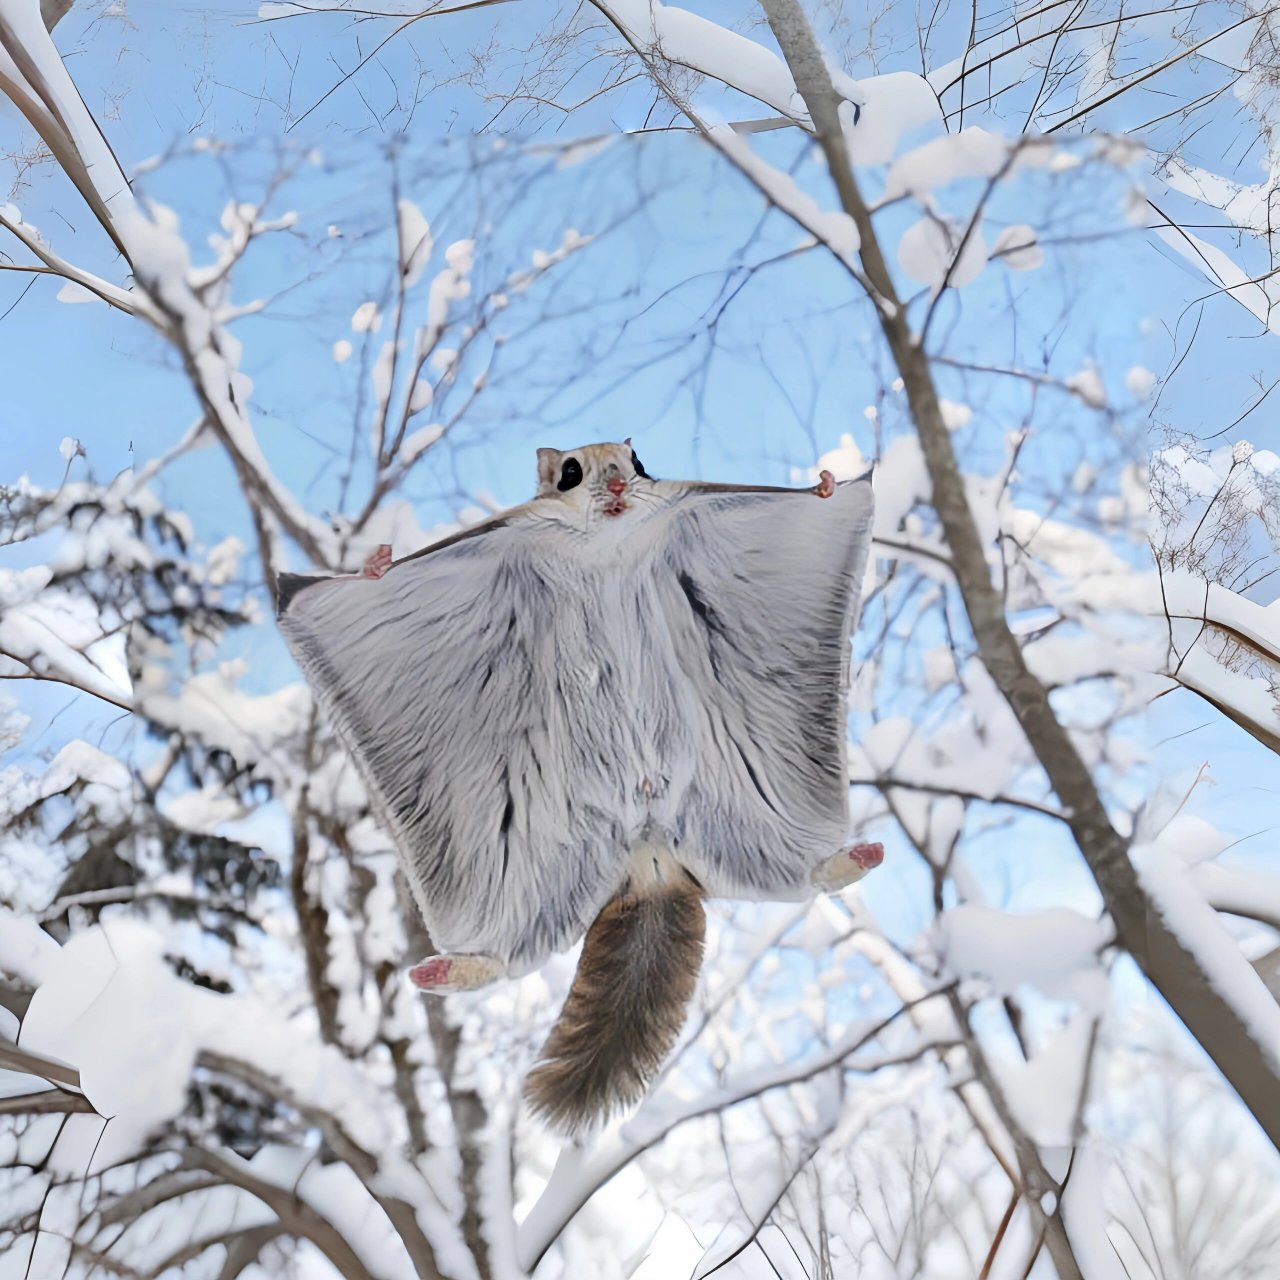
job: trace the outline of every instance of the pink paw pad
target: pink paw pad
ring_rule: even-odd
[[[821,470],[819,482],[815,489],[816,494],[821,498],[829,498],[834,494],[836,486],[833,473],[828,470]]]
[[[360,576],[369,579],[378,579],[392,566],[392,547],[388,544],[381,544],[366,560],[362,567]]]
[[[869,870],[879,866],[883,862],[884,852],[882,844],[878,842],[872,843],[861,843],[853,846],[849,851],[849,857],[857,865],[865,870]]]
[[[433,957],[409,971],[408,977],[417,988],[429,990],[448,984],[453,962],[449,957]]]

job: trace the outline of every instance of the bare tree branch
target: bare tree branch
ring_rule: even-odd
[[[1003,600],[993,584],[952,441],[944,422],[927,356],[916,341],[883,256],[869,210],[858,190],[838,117],[839,100],[806,19],[796,0],[762,0],[762,5],[808,107],[843,208],[858,227],[862,265],[875,290],[877,318],[900,373],[933,488],[933,499],[982,661],[1016,717],[1069,816],[1068,825],[1097,882],[1124,946],[1230,1081],[1272,1141],[1280,1149],[1280,1080],[1266,1052],[1251,1034],[1241,1014],[1213,988],[1200,963],[1149,900],[1129,859],[1126,841],[1113,828],[1090,772],[1055,714],[1044,686],[1032,674],[1005,617]]]

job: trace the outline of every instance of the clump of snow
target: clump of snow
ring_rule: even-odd
[[[917,198],[953,181],[974,177],[994,177],[1009,161],[1012,145],[1009,140],[975,126],[954,134],[948,134],[931,140],[908,152],[893,163],[886,177],[883,197],[887,202],[908,194]]]
[[[39,675],[56,679],[119,703],[130,696],[128,675],[118,651],[124,635],[114,636],[112,644],[104,644],[97,610],[89,600],[47,587],[52,574],[48,565],[18,571],[0,570],[0,649]],[[79,549],[83,556],[104,564],[113,541],[106,537]]]
[[[74,281],[68,281],[61,287],[56,295],[56,300],[63,303],[72,304],[79,304],[101,302],[101,298],[83,285]]]
[[[1000,1090],[1021,1127],[1034,1142],[1047,1148],[1068,1148],[1075,1145],[1079,1135],[1075,1132],[1087,1068],[1093,1050],[1096,1012],[1081,1009],[1060,1027],[1025,1061],[1012,1050],[1001,1051],[997,1046],[989,1055],[989,1062],[999,1082]]]
[[[998,235],[993,243],[991,257],[997,258],[1012,270],[1027,271],[1039,268],[1044,263],[1044,251],[1038,243],[1034,229],[1024,223],[1005,227]]]
[[[972,418],[972,409],[968,406],[942,397],[939,402],[939,406],[944,425],[951,431],[959,430],[968,424]]]
[[[1140,365],[1135,365],[1128,369],[1125,376],[1124,384],[1127,391],[1137,399],[1142,400],[1148,399],[1156,381],[1156,375],[1148,369]]]
[[[962,977],[983,981],[999,995],[1013,995],[1024,984],[1031,985],[1049,997],[1091,1003],[1100,993],[1105,994],[1107,983],[1099,968],[1099,953],[1112,942],[1113,932],[1109,921],[1093,919],[1065,907],[1019,915],[968,903],[948,910],[936,925],[936,944],[949,967]]]
[[[930,692],[955,682],[957,676],[954,655],[949,645],[930,647],[923,652],[922,657],[923,670],[926,686]]]
[[[205,993],[179,981],[163,962],[164,944],[160,935],[130,920],[115,920],[109,932],[99,928],[76,935],[47,962],[45,980],[36,991],[24,1022],[24,1042],[33,1050],[70,1063],[79,1069],[83,1091],[99,1112],[132,1133],[134,1143],[153,1125],[176,1115],[182,1109],[197,1048],[197,1019],[179,1015],[205,1012]]]
[[[473,267],[475,241],[471,239],[463,239],[451,243],[445,250],[445,256],[447,264],[460,275],[467,275]]]
[[[357,332],[375,332],[381,327],[381,315],[377,303],[373,301],[366,301],[359,306],[353,314],[351,321],[351,328]]]
[[[360,1072],[335,1049],[319,1046],[305,1030],[252,997],[215,995],[178,979],[165,959],[166,940],[163,934],[131,918],[117,918],[74,935],[64,947],[34,957],[41,979],[23,1023],[23,1043],[33,1050],[78,1067],[84,1092],[98,1111],[113,1118],[98,1157],[104,1165],[135,1149],[150,1130],[182,1112],[196,1056],[205,1048],[239,1059],[283,1081],[302,1103],[330,1113],[369,1151],[393,1151],[397,1142]],[[30,952],[32,939],[28,930],[10,950]]]
[[[434,244],[427,219],[412,201],[402,198],[397,202],[398,234],[401,251],[401,270],[405,286],[410,287],[416,283],[432,252]]]
[[[41,779],[40,794],[46,798],[66,791],[78,784],[85,784],[87,794],[92,794],[116,819],[123,817],[130,807],[132,778],[128,767],[117,759],[81,740],[75,740],[63,747],[51,763]]]
[[[430,382],[424,379],[418,379],[413,386],[410,397],[409,406],[410,413],[416,413],[427,407],[434,401],[434,389]]]
[[[1147,844],[1137,845],[1130,851],[1143,887],[1160,917],[1195,959],[1213,991],[1227,1003],[1246,1026],[1250,1035],[1276,1067],[1280,1069],[1280,1007],[1193,881],[1179,832],[1186,829],[1171,822]]]
[[[417,330],[415,336],[415,355],[419,360],[436,346],[445,327],[451,303],[465,299],[471,292],[469,274],[473,266],[474,240],[461,240],[451,243],[445,250],[446,265],[432,280],[428,290],[426,324]]]
[[[783,59],[761,44],[701,15],[654,0],[614,0],[609,16],[624,30],[639,49],[652,49],[661,57],[692,68],[774,108],[778,112],[807,124],[809,117],[798,97],[793,77]]]
[[[218,542],[208,553],[206,576],[208,582],[215,586],[225,585],[237,572],[246,549],[244,544],[237,536],[231,535]]]
[[[184,792],[170,800],[164,808],[165,815],[174,825],[187,831],[213,835],[218,833],[223,824],[235,821],[245,816],[246,810],[237,797],[218,783],[211,783],[202,788]]]
[[[422,428],[410,434],[402,443],[399,454],[401,464],[407,467],[414,462],[443,435],[443,425],[436,423]]]
[[[1106,393],[1097,367],[1091,363],[1065,379],[1065,386],[1089,407],[1097,409],[1105,408],[1107,403]]]
[[[858,84],[862,102],[857,125],[844,129],[850,156],[855,164],[876,165],[889,163],[902,137],[929,124],[943,126],[942,112],[936,95],[927,81],[914,73],[902,71],[861,79]]]
[[[259,761],[259,769],[269,773],[272,767],[271,752],[264,752],[263,744],[303,733],[313,704],[305,686],[295,683],[257,697],[238,688],[236,684],[246,667],[237,661],[187,678],[175,691],[168,687],[166,671],[155,663],[145,667],[134,689],[145,714],[158,723],[197,737],[211,748],[220,748],[239,761]]]
[[[940,287],[945,280],[951,286],[962,287],[977,278],[985,268],[988,258],[986,243],[980,227],[973,227],[961,247],[963,230],[935,215],[922,218],[904,231],[898,246],[898,260],[904,272],[912,279],[935,288]]]
[[[375,401],[380,406],[385,405],[390,398],[398,344],[388,340],[382,345],[371,372],[371,380]]]
[[[1250,460],[1254,452],[1252,444],[1246,441],[1239,441],[1232,448],[1231,458],[1234,465],[1242,465]]]
[[[53,938],[30,916],[15,914],[0,905],[0,973],[33,985],[44,980],[49,966],[59,949]]]
[[[350,341],[343,339],[339,339],[332,344],[332,356],[335,362],[340,364],[345,362],[350,358],[353,353],[353,347]]]

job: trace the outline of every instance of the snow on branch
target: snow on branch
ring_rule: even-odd
[[[794,80],[784,62],[761,44],[690,11],[653,0],[610,0],[595,5],[639,52],[697,72],[753,98],[800,125],[809,127],[808,111],[796,92]]]
[[[871,215],[854,178],[838,113],[838,94],[827,74],[807,19],[796,0],[763,0],[766,15],[809,106],[842,206],[858,225],[863,266],[876,291],[881,328],[902,379],[930,476],[933,506],[944,529],[957,580],[983,663],[1010,707],[1069,816],[1072,833],[1101,890],[1121,940],[1235,1086],[1274,1142],[1280,1145],[1280,1108],[1276,1107],[1278,1070],[1267,1043],[1254,1038],[1255,1026],[1228,999],[1201,999],[1204,976],[1198,957],[1171,928],[1153,926],[1148,896],[1130,861],[1126,842],[1113,825],[1085,759],[1056,713],[1046,687],[1032,674],[1007,618],[1004,601],[992,583],[983,543],[926,356],[915,341],[886,266]]]
[[[1195,883],[1179,852],[1178,826],[1175,822],[1133,851],[1141,880],[1155,910],[1187,951],[1194,956],[1213,996],[1230,1005],[1263,1050],[1273,1070],[1280,1071],[1280,1007]]]
[[[911,1062],[946,1041],[927,1035],[904,1051],[859,1059],[853,1055],[880,1036],[904,1014],[915,1014],[919,1006],[944,994],[948,987],[922,992],[885,1018],[866,1020],[847,1032],[824,1052],[790,1066],[771,1065],[687,1103],[672,1103],[659,1094],[650,1096],[620,1132],[587,1153],[566,1145],[546,1188],[521,1224],[518,1237],[519,1255],[527,1269],[534,1269],[561,1230],[595,1192],[643,1152],[656,1145],[683,1124],[757,1098],[770,1091],[806,1081],[834,1068],[870,1073]]]
[[[135,196],[109,144],[88,111],[42,23],[35,0],[0,0],[0,84],[26,115],[72,180],[131,268],[136,284],[127,295],[45,251],[46,264],[108,301],[147,320],[178,349],[209,426],[230,456],[249,500],[267,520],[279,522],[317,563],[337,566],[338,550],[328,524],[310,515],[273,474],[261,450],[248,415],[247,400],[252,383],[239,369],[240,345],[224,328],[226,274],[252,236],[291,225],[289,218],[258,222],[255,210],[235,209],[228,225],[230,234],[219,260],[210,268],[194,269],[172,213],[156,204],[145,210]],[[19,221],[7,216],[1,224],[34,252],[41,247]]]
[[[51,534],[60,538],[47,563],[22,570],[0,569],[0,678],[54,681],[84,691],[126,710],[139,709],[125,653],[132,628],[163,629],[181,614],[192,636],[211,637],[248,619],[244,610],[225,604],[223,586],[229,570],[225,545],[213,549],[202,564],[187,551],[192,532],[186,514],[166,508],[139,478],[126,470],[106,485],[65,479],[56,490],[44,490],[24,478],[12,487],[0,485],[0,546],[14,545]]]

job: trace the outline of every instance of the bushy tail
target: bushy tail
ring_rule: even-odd
[[[630,887],[609,901],[586,934],[576,975],[562,1011],[525,1086],[525,1098],[546,1123],[570,1135],[640,1099],[681,1029],[687,1004],[694,990],[702,959],[705,925],[700,891],[683,873],[678,880],[635,891]]]

